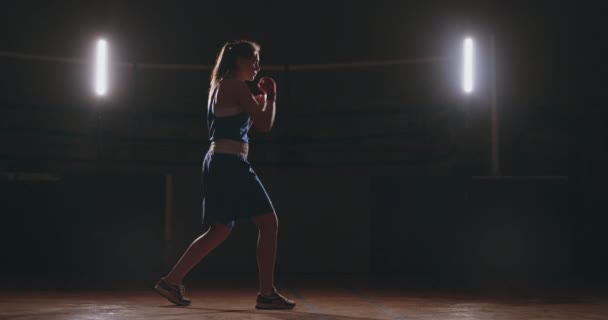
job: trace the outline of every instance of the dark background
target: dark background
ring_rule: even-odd
[[[272,133],[253,133],[250,159],[266,186],[281,218],[277,273],[288,275],[324,275],[349,274],[400,279],[425,285],[503,288],[581,284],[605,286],[608,263],[604,188],[608,156],[601,76],[606,68],[602,60],[602,19],[598,2],[512,1],[426,1],[378,1],[360,4],[349,1],[256,1],[244,2],[162,1],[21,1],[3,6],[0,18],[0,161],[1,273],[11,283],[86,287],[116,283],[147,287],[166,272],[201,229],[200,165],[208,144],[204,120],[209,68],[223,42],[234,39],[253,39],[261,44],[262,75],[274,76],[279,86],[277,119]],[[247,222],[239,224],[230,238],[190,274],[191,284],[203,283],[210,273],[255,275],[255,228]],[[90,64],[94,40],[102,35],[109,41],[112,64],[110,94],[102,100],[93,96]],[[495,38],[496,83],[499,121],[501,177],[490,176],[490,36]],[[466,98],[459,89],[461,41],[465,35],[475,38],[478,58],[478,84],[474,94]],[[297,69],[307,65],[443,57],[439,62],[354,68]],[[70,59],[31,59],[15,53]],[[152,64],[174,65],[167,69]]]

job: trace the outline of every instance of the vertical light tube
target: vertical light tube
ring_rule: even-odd
[[[95,90],[96,94],[100,96],[104,96],[107,92],[108,84],[108,53],[107,42],[102,39],[97,41],[96,51],[95,78]]]
[[[474,88],[474,51],[473,40],[470,38],[466,38],[463,43],[463,77],[462,81],[463,87],[463,91],[468,94],[472,93]]]

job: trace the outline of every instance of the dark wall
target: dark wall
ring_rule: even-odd
[[[444,285],[516,287],[561,285],[575,282],[587,277],[603,277],[600,272],[590,273],[596,263],[606,266],[606,256],[590,255],[590,249],[599,250],[603,245],[601,227],[589,228],[589,221],[598,213],[585,210],[575,198],[572,184],[564,177],[521,177],[503,178],[481,177],[467,178],[445,177],[378,177],[372,180],[372,270],[378,274],[393,274],[402,275],[414,281],[424,281]]]
[[[3,254],[3,262],[0,267],[6,285],[31,286],[84,286],[129,283],[141,283],[155,277],[162,266],[164,190],[164,177],[155,176],[101,175],[64,175],[58,180],[37,181],[25,180],[2,181],[0,186],[2,225],[0,243]]]

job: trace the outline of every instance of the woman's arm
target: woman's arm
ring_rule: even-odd
[[[264,99],[262,103],[262,99],[254,97],[248,87],[243,81],[233,80],[225,83],[230,91],[231,95],[235,97],[237,104],[242,107],[244,111],[248,113],[252,119],[254,127],[258,130],[264,132],[268,132],[272,129],[275,117],[276,109],[276,104],[274,99]]]

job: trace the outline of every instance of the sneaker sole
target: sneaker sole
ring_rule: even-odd
[[[157,285],[154,288],[154,290],[160,294],[162,296],[166,298],[171,302],[179,306],[187,306],[191,304],[189,303],[185,303],[178,301],[180,300],[175,300],[171,294],[171,293]]]
[[[292,309],[296,306],[287,306],[269,305],[256,305],[255,307],[256,309],[269,310],[281,310]]]

